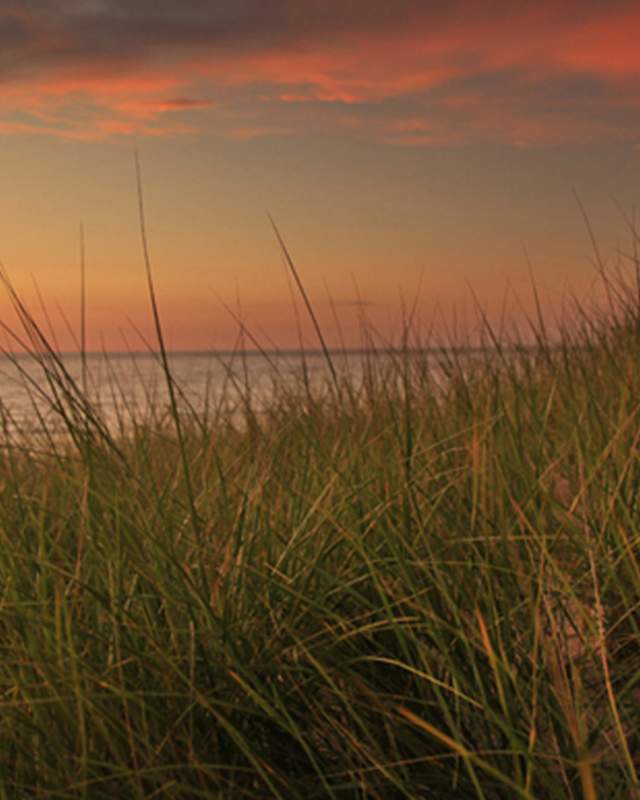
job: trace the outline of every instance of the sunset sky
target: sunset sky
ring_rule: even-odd
[[[150,248],[163,322],[171,348],[232,347],[238,328],[223,304],[238,308],[260,341],[295,347],[296,336],[285,269],[267,214],[274,216],[333,344],[338,343],[326,296],[330,292],[349,344],[357,344],[357,315],[363,309],[384,335],[393,335],[403,296],[412,301],[420,285],[420,318],[461,319],[470,307],[470,287],[494,315],[507,288],[526,310],[530,303],[528,256],[540,293],[551,307],[567,289],[584,298],[592,292],[594,273],[590,244],[576,196],[587,210],[604,256],[613,264],[617,250],[630,251],[626,219],[640,195],[640,4],[624,0],[393,0],[0,0],[0,258],[18,289],[34,304],[34,280],[44,297],[64,348],[73,346],[61,316],[78,328],[80,223],[85,226],[89,347],[141,347],[136,329],[151,332],[138,223],[133,151],[140,151]],[[12,322],[8,301],[1,299],[0,318]]]

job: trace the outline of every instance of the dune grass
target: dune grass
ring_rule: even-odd
[[[533,350],[486,333],[486,353],[420,352],[419,331],[406,330],[403,349],[362,356],[362,380],[333,369],[324,385],[276,381],[268,408],[256,411],[247,393],[239,412],[196,414],[172,390],[170,414],[137,421],[126,433],[111,430],[82,386],[77,385],[15,293],[27,348],[42,367],[45,392],[68,432],[35,451],[5,425],[0,464],[0,797],[62,798],[577,798],[640,797],[640,309],[630,288],[612,282],[607,315],[580,311],[554,344],[539,323]],[[173,387],[170,364],[163,350],[162,368]]]

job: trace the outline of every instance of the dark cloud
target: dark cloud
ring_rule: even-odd
[[[535,24],[550,28],[572,18],[578,13],[582,22],[602,16],[604,5],[598,0],[571,0],[564,2],[514,3],[510,0],[490,3],[473,0],[396,0],[392,3],[366,0],[189,0],[25,0],[0,9],[0,42],[3,47],[5,68],[30,70],[65,65],[84,64],[93,57],[101,67],[150,59],[176,57],[188,53],[201,55],[216,49],[244,52],[281,47],[330,44],[342,38],[361,38],[374,33],[389,35],[402,30],[420,28],[427,42],[475,27],[480,38],[493,23],[507,24],[510,19],[525,17]],[[632,7],[632,3],[612,0],[606,6],[606,15]]]
[[[146,105],[154,110],[165,111],[177,111],[210,108],[214,106],[213,101],[201,98],[179,97],[156,100],[147,101]]]
[[[16,18],[11,16],[6,16],[0,19],[0,48],[4,51],[10,48],[23,48],[29,43],[30,35],[27,27],[23,22]]]

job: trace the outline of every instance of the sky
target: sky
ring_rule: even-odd
[[[474,325],[476,305],[496,321],[506,306],[516,322],[532,311],[532,277],[548,312],[561,315],[568,295],[588,299],[597,293],[593,253],[580,206],[586,210],[604,260],[627,267],[632,237],[628,226],[640,188],[640,5],[634,0],[233,0],[0,0],[0,261],[37,316],[41,295],[61,348],[72,349],[78,337],[80,284],[80,225],[84,227],[88,342],[91,349],[139,349],[152,334],[138,216],[134,153],[139,152],[150,255],[163,327],[171,349],[230,348],[238,341],[238,317],[263,346],[296,347],[298,338],[287,272],[268,215],[274,217],[331,344],[357,346],[362,315],[388,340],[398,335],[404,309],[415,303],[423,329],[447,331]],[[0,320],[15,326],[8,300],[1,298]],[[314,346],[313,331],[303,318],[304,344]]]

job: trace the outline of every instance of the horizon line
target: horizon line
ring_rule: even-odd
[[[513,351],[539,349],[539,344],[534,342],[499,345],[457,345],[451,346],[441,345],[420,347],[412,346],[408,347],[398,346],[327,348],[330,356],[352,355],[423,354]],[[181,348],[166,351],[168,356],[227,357],[241,357],[318,356],[323,357],[326,353],[320,348],[217,349],[213,348],[188,349]],[[88,350],[83,353],[78,350],[65,350],[9,351],[2,349],[0,353],[0,358],[22,358],[36,355],[41,356],[50,353],[58,357],[94,357],[98,356],[125,357],[159,357],[160,350]],[[549,346],[553,348],[561,345],[553,341]]]

